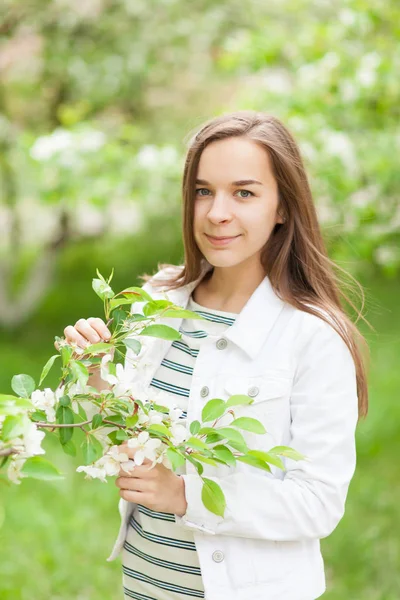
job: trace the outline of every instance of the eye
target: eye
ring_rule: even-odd
[[[251,196],[254,196],[254,193],[248,190],[237,190],[240,192],[244,192],[248,194],[250,194],[250,196],[240,196],[243,198],[247,198]]]
[[[206,189],[208,188],[199,188],[197,189],[196,190],[196,194],[201,195],[199,196],[203,196],[206,194],[199,194],[199,192],[204,190],[206,191],[210,191]]]

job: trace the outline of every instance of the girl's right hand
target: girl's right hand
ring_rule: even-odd
[[[105,341],[109,341],[112,335],[105,323],[101,318],[91,317],[87,319],[79,319],[74,326],[68,325],[70,326],[65,327],[64,332],[65,338],[68,343],[74,343],[78,346],[84,349],[89,345]],[[54,341],[54,345],[58,351],[58,343]]]

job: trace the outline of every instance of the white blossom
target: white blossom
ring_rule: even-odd
[[[22,458],[17,456],[16,458],[11,459],[7,471],[7,476],[10,481],[15,484],[20,484],[22,478],[26,476],[21,470],[27,458]]]
[[[162,443],[160,439],[150,438],[148,431],[142,431],[137,437],[129,439],[127,442],[128,447],[136,450],[134,457],[134,461],[136,465],[142,465],[145,458],[149,459],[151,461],[155,461],[157,454],[156,450],[160,447]]]
[[[158,424],[162,424],[163,420],[166,416],[155,410],[151,409],[147,415],[144,411],[143,411],[139,409],[139,414],[138,423],[141,425],[145,424],[148,425]]]
[[[86,474],[86,479],[94,478],[99,479],[103,482],[106,482],[106,471],[104,467],[98,467],[95,465],[89,465],[85,466],[81,466],[77,467],[76,471],[79,472],[85,472]]]
[[[29,457],[41,454],[45,454],[45,450],[41,447],[41,443],[45,436],[45,432],[39,430],[34,422],[30,421],[28,417],[26,417],[25,422],[25,426],[23,432],[22,437],[24,448],[23,456]]]
[[[96,464],[104,469],[109,476],[118,475],[121,467],[128,472],[133,465],[133,461],[130,461],[128,455],[124,452],[120,452],[117,445],[113,445],[103,457],[98,460]]]
[[[172,407],[174,408],[170,408],[169,415],[170,420],[173,422],[178,421],[182,418],[183,412],[183,410],[178,407]]]
[[[189,433],[185,426],[181,424],[175,423],[173,423],[170,429],[172,434],[171,441],[174,445],[178,445],[188,439],[189,435]]]
[[[55,422],[56,418],[54,407],[58,399],[53,391],[49,388],[45,388],[43,391],[38,389],[33,392],[31,396],[31,400],[34,406],[39,410],[45,411],[46,415],[47,421],[51,423]]]

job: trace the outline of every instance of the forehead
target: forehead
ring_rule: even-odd
[[[262,182],[268,183],[273,176],[271,168],[269,155],[267,150],[259,144],[243,137],[233,137],[213,142],[206,147],[203,151],[200,158],[197,175],[198,179],[204,179],[213,183],[228,183],[235,180],[244,179],[256,179]]]

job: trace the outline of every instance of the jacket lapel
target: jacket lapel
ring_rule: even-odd
[[[255,359],[286,303],[280,299],[271,284],[269,277],[266,275],[249,299],[238,315],[233,325],[226,330],[224,337],[240,347],[251,359]],[[206,273],[213,266],[207,263],[205,272],[196,280],[179,288],[167,292],[168,298],[174,303],[186,309],[190,295],[200,282]],[[164,319],[163,322],[179,330],[182,319]]]

